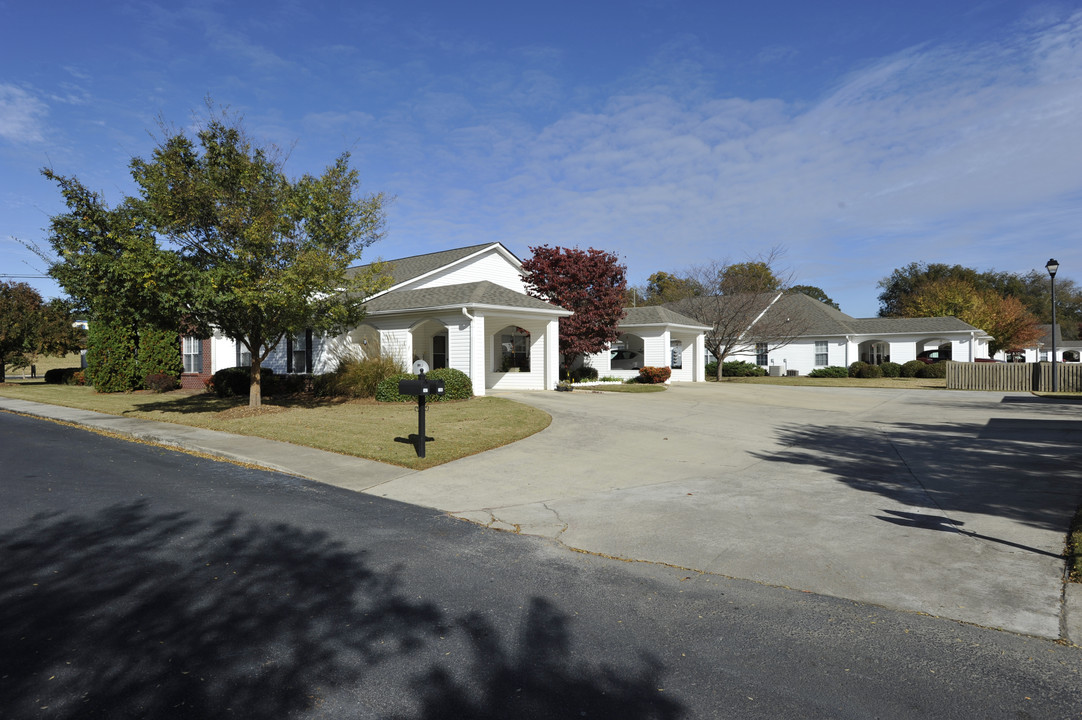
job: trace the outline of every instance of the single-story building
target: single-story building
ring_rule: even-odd
[[[282,341],[263,364],[276,373],[320,373],[333,371],[342,359],[392,353],[406,368],[423,359],[430,368],[455,367],[470,376],[476,396],[494,389],[553,389],[559,380],[558,322],[571,311],[527,295],[519,259],[498,242],[392,260],[385,263],[392,285],[366,300],[367,315],[361,325],[337,337],[323,337],[309,330]],[[664,308],[631,308],[621,327],[622,335],[613,348],[634,350],[648,365],[673,367],[673,380],[704,380],[702,332],[707,328]],[[218,332],[211,338],[184,337],[182,341],[185,387],[198,388],[219,369],[250,365],[250,358],[239,342]],[[638,373],[632,363],[613,365],[608,351],[588,360],[603,375],[631,377]]]
[[[953,360],[968,361],[988,357],[988,341],[992,338],[981,330],[953,317],[895,318],[854,318],[822,302],[801,293],[778,293],[763,302],[764,307],[750,324],[740,350],[725,359],[749,362],[766,368],[774,374],[806,375],[817,368],[829,366],[846,366],[858,360],[874,364],[888,362],[903,363],[915,359],[923,351],[937,349],[950,350]],[[756,341],[756,329],[769,326],[769,335]]]
[[[1053,342],[1051,323],[1039,326],[1043,331],[1043,335],[1034,344],[1019,351],[1011,353],[1004,351],[997,353],[996,358],[1001,360],[1023,362],[1046,362],[1052,360],[1053,344],[1055,345],[1055,359],[1060,362],[1075,363],[1082,361],[1082,341],[1076,340],[1063,340],[1060,326],[1055,326],[1055,342]]]

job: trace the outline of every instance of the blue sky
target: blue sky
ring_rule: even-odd
[[[29,2],[0,0],[0,274],[40,274],[43,264],[16,240],[43,241],[49,217],[64,210],[57,189],[38,174],[43,165],[77,177],[112,203],[132,191],[128,159],[151,154],[158,117],[185,127],[202,111],[205,96],[240,112],[256,138],[288,148],[290,175],[318,172],[344,150],[351,151],[366,191],[393,194],[387,236],[365,259],[390,258],[497,240],[523,258],[532,244],[597,247],[619,254],[636,284],[657,270],[676,272],[709,260],[739,262],[782,245],[784,265],[798,283],[820,286],[852,316],[875,315],[879,280],[913,260],[1024,272],[1057,257],[1063,276],[1082,281],[1082,3],[925,1],[867,2],[621,0],[617,2],[282,2]],[[27,279],[49,297],[59,292],[49,280]]]

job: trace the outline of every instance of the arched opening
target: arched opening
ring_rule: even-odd
[[[1063,362],[1080,362],[1080,350],[1065,350],[1062,355]]]
[[[530,350],[531,344],[531,333],[520,327],[510,325],[505,327],[496,333],[494,346],[495,350],[494,367],[497,372],[530,372],[531,366]]]
[[[632,333],[623,333],[610,347],[610,369],[615,370],[634,370],[641,369],[644,365],[644,339]]]
[[[872,340],[861,343],[859,347],[859,356],[861,361],[874,365],[879,365],[890,361],[890,347],[889,343],[878,340]]]
[[[416,324],[409,329],[412,335],[413,356],[411,363],[423,359],[428,365],[430,369],[444,368],[448,367],[448,331],[446,325],[436,320],[429,319]]]

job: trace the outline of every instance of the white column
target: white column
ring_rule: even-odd
[[[544,390],[554,390],[559,380],[559,319],[553,319],[547,323],[545,331]]]
[[[698,333],[694,343],[694,369],[693,382],[705,382],[705,333]]]
[[[475,312],[469,328],[470,338],[470,375],[473,386],[474,396],[484,396],[486,383],[485,334],[485,320],[483,312]]]

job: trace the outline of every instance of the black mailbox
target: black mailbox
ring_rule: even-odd
[[[416,396],[418,400],[418,434],[416,438],[416,449],[419,457],[424,458],[426,454],[426,448],[425,403],[427,397],[445,395],[445,382],[440,379],[426,379],[423,366],[416,379],[404,379],[399,381],[398,389],[399,395],[410,396]]]
[[[398,391],[400,395],[413,396],[428,396],[443,395],[445,392],[445,381],[438,379],[411,379],[399,381]]]

